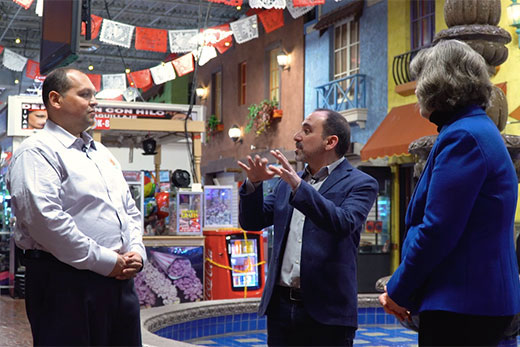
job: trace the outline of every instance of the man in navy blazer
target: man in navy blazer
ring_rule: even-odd
[[[268,346],[292,345],[351,346],[357,329],[357,281],[356,277],[357,257],[361,229],[377,196],[378,185],[375,179],[352,167],[344,156],[350,144],[350,129],[347,121],[337,112],[318,108],[305,119],[300,130],[294,135],[296,160],[307,163],[304,172],[296,173],[284,155],[279,150],[270,152],[281,164],[280,168],[268,164],[268,159],[257,156],[253,159],[248,156],[248,165],[238,162],[247,174],[247,179],[240,191],[240,225],[247,230],[258,230],[274,224],[274,239],[267,280],[259,310],[260,315],[267,314],[268,336]],[[272,194],[264,197],[261,182],[277,175],[281,177]]]

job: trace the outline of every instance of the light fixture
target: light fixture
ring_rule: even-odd
[[[94,67],[91,63],[88,67],[88,70],[91,71],[95,68]]]
[[[238,143],[237,142],[241,143],[243,142],[242,137],[242,130],[236,125],[234,125],[229,129],[228,134],[228,135],[234,143]]]
[[[242,7],[239,5],[235,7],[237,8],[236,9],[239,11],[240,11]]]
[[[283,51],[281,51],[277,56],[277,62],[280,67],[284,70],[289,70],[290,68],[290,56],[287,52]]]
[[[208,89],[204,87],[200,86],[201,87],[197,87],[195,90],[197,96],[202,99],[206,99],[208,93]]]
[[[520,35],[520,3],[517,3],[517,0],[512,0],[512,2],[507,8],[507,14],[509,21],[510,25],[516,27],[516,31],[517,35]],[[520,36],[519,38],[519,49],[520,47]]]
[[[156,141],[151,137],[146,136],[142,143],[142,147],[144,151],[143,155],[154,155],[158,153],[156,151],[155,153],[156,145]]]
[[[127,74],[131,72],[130,68],[126,68],[125,71],[126,75]]]
[[[15,79],[14,82],[15,84],[19,84],[19,79]]]
[[[21,39],[17,37],[15,40],[16,45],[17,44],[20,44],[21,43]]]

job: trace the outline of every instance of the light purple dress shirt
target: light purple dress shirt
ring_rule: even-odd
[[[139,253],[145,262],[146,254],[142,239],[142,229],[140,213],[135,204],[117,161],[107,148],[100,143],[94,141],[88,133],[84,132],[77,138],[53,122],[48,120],[43,130],[25,140],[15,152],[8,172],[7,183],[11,196],[12,209],[16,219],[14,234],[16,244],[23,249],[37,249],[49,252],[61,261],[78,269],[87,269],[106,276],[111,272],[116,262],[117,255],[132,251]]]

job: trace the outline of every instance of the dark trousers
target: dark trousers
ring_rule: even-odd
[[[141,346],[141,341],[139,301],[134,288],[133,280],[126,280],[122,281],[102,276],[93,272],[85,270],[79,270],[60,262],[50,255],[42,259],[24,259],[26,270],[26,309],[32,332],[34,345],[39,346]]]
[[[419,346],[497,346],[502,339],[505,331],[512,321],[513,316],[482,316],[462,314],[444,311],[425,311],[420,313],[419,336]]]
[[[267,314],[267,325],[268,337],[267,342],[269,346],[352,346],[355,335],[356,327],[326,325],[322,324],[313,319],[305,310],[303,301],[293,300],[290,298],[287,292],[281,290],[280,287],[275,287],[271,300]]]

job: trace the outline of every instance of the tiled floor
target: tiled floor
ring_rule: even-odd
[[[0,295],[0,346],[4,346],[8,347],[13,346],[32,346],[32,337],[28,320],[27,320],[25,312],[25,301],[22,299],[13,299],[7,295]]]
[[[402,347],[408,347],[417,346],[417,333],[409,330],[399,325],[361,325],[358,330],[354,342],[354,346],[365,347],[383,346]],[[230,347],[265,347],[267,339],[266,333],[261,331],[254,331],[256,332],[223,335],[218,337],[193,340],[187,342],[202,346],[215,347],[223,346]],[[509,343],[502,343],[499,347],[511,347],[520,345],[520,337],[515,341],[509,341]]]

